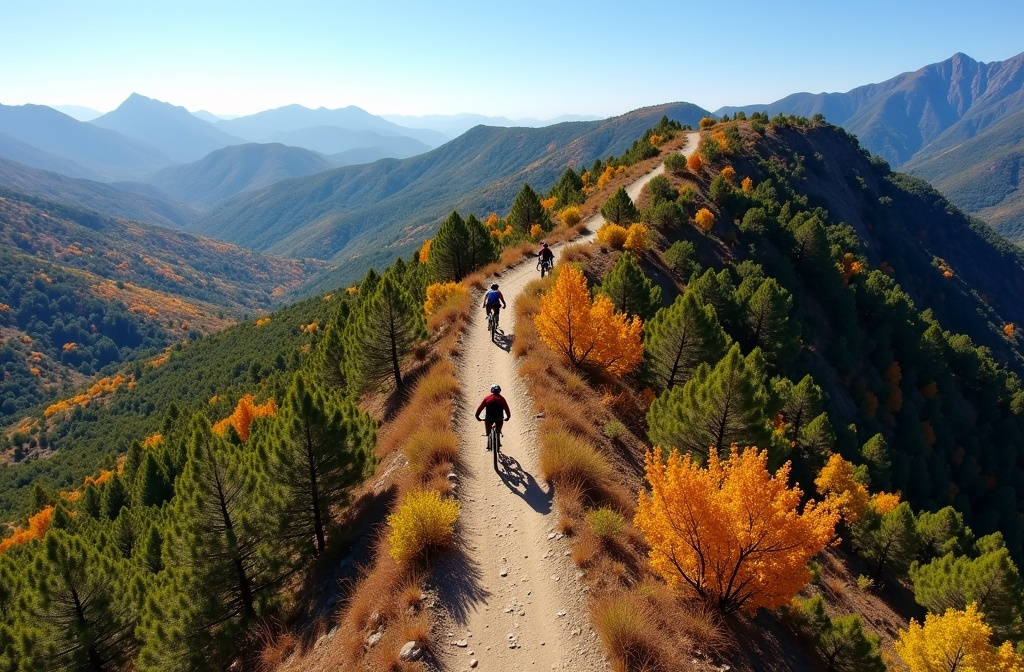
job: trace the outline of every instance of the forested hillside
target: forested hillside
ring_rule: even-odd
[[[665,115],[686,124],[696,124],[705,112],[690,104],[676,104],[643,109],[606,121],[565,123],[539,129],[478,127],[431,152],[400,161],[386,160],[367,165],[344,168],[276,185],[239,198],[198,221],[193,231],[265,252],[340,261],[339,271],[327,281],[336,285],[358,278],[347,266],[348,260],[359,259],[358,268],[389,263],[394,258],[411,254],[454,208],[482,213],[507,211],[524,181],[547,190],[568,165],[590,164],[593,160],[626,151],[642,133]]]

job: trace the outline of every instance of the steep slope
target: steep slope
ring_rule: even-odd
[[[310,145],[317,144],[323,140],[319,133],[332,129],[341,129],[349,131],[371,131],[381,135],[411,138],[432,147],[436,147],[445,142],[448,138],[434,130],[407,128],[371,114],[355,106],[336,109],[319,108],[311,109],[298,105],[290,105],[256,114],[218,122],[217,127],[228,133],[258,142],[284,141],[280,138],[290,133],[308,131],[304,141],[311,143],[302,146],[313,150],[329,152]]]
[[[205,121],[194,116],[184,108],[152,99],[133,93],[116,109],[89,122],[96,126],[117,132],[153,147],[176,162],[188,162],[197,160],[215,150],[234,144],[243,144],[243,140],[222,131]]]
[[[959,207],[982,218],[1001,234],[1012,240],[1021,241],[1024,237],[1024,193],[1021,189],[1021,172],[1024,167],[1024,109],[1004,118],[977,135],[947,149],[922,151],[902,168],[929,181]]]
[[[0,243],[40,259],[87,271],[108,280],[128,282],[153,290],[213,303],[232,313],[267,309],[280,296],[323,268],[321,263],[270,257],[220,242],[165,228],[108,217],[92,211],[39,198],[0,188]]]
[[[809,117],[820,113],[830,122],[842,126],[857,136],[866,148],[898,167],[922,151],[939,151],[976,135],[1008,115],[1024,108],[1024,53],[1002,62],[980,63],[958,52],[948,60],[903,74],[881,83],[862,86],[845,93],[797,93],[770,104],[720,108],[716,115],[767,111],[770,117],[780,113]]]
[[[230,202],[197,222],[193,229],[201,234],[275,253],[331,259],[343,264],[358,257],[364,266],[383,265],[386,261],[410,252],[422,242],[453,208],[485,214],[491,211],[505,213],[525,181],[545,192],[567,166],[587,164],[595,159],[627,150],[633,141],[664,116],[695,126],[707,112],[691,104],[672,104],[643,109],[605,121],[566,123],[538,129],[477,127],[449,143],[426,154],[399,161],[387,160],[364,166],[344,168],[273,186]],[[335,277],[336,285],[357,275]]]
[[[0,184],[19,192],[90,209],[110,216],[147,222],[181,229],[199,216],[199,210],[155,194],[141,193],[128,184],[114,185],[91,180],[68,177],[66,173],[38,169],[10,161],[0,159]]]
[[[131,179],[169,165],[173,161],[155,148],[110,130],[98,127],[91,123],[78,121],[49,107],[37,105],[9,106],[0,105],[0,134],[91,171],[86,177],[106,180]],[[39,159],[21,153],[7,157],[33,166],[51,170],[57,168],[51,160]]]
[[[286,179],[315,174],[336,167],[321,156],[308,150],[279,144],[254,144],[250,143],[223,148],[212,152],[197,162],[167,168],[147,178],[147,182],[156,186],[179,200],[200,205],[209,206],[240,193],[268,186]]]

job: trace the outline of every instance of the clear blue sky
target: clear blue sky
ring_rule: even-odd
[[[767,103],[794,92],[844,91],[944,60],[960,51],[982,62],[1002,61],[1024,51],[1024,0],[976,0],[970,3],[943,0],[708,2],[634,0],[571,2],[555,0],[506,2],[295,0],[276,2],[224,0],[8,0],[0,1],[0,104],[81,105],[108,112],[134,92],[188,108],[222,114],[247,114],[292,103],[333,108],[355,105],[375,114],[447,114],[467,112],[501,116],[550,118],[562,114],[615,115],[647,105],[684,100],[713,111],[724,105]]]

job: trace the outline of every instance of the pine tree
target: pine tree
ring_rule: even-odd
[[[497,253],[492,236],[484,223],[471,213],[466,219],[465,223],[467,235],[466,245],[468,253],[468,260],[472,272],[490,263],[497,260]],[[423,287],[425,293],[426,283]]]
[[[128,485],[132,486],[139,468],[142,463],[145,450],[139,441],[133,440],[126,454],[121,473]]]
[[[30,612],[43,627],[43,638],[35,652],[47,669],[86,669],[96,672],[121,669],[130,659],[137,647],[134,632],[137,616],[131,593],[127,588],[132,573],[127,563],[117,562],[79,537],[56,530],[50,530],[26,574],[31,591]]]
[[[397,390],[404,389],[400,366],[414,344],[426,337],[425,319],[421,302],[407,291],[397,270],[392,268],[382,278],[371,295],[363,295],[346,326],[346,342],[352,379],[357,389],[367,390],[380,385],[391,377]]]
[[[872,578],[878,583],[886,570],[898,577],[905,574],[917,552],[920,540],[916,530],[914,515],[908,502],[902,502],[896,507],[880,516],[870,514],[860,519],[852,528],[852,543],[856,551],[864,558],[875,565]]]
[[[767,400],[763,359],[757,349],[744,359],[738,344],[734,344],[725,356],[713,369],[705,363],[699,366],[694,376],[684,385],[667,389],[651,406],[647,416],[650,440],[667,450],[676,449],[706,458],[712,448],[725,455],[732,444],[773,448],[773,434],[764,411]]]
[[[735,289],[728,269],[723,268],[718,274],[709,267],[698,277],[690,281],[687,286],[687,292],[692,292],[696,297],[700,305],[710,304],[714,307],[719,320],[727,330],[740,326],[739,312],[734,297]]]
[[[962,610],[974,603],[999,640],[1018,639],[1024,626],[1024,583],[1000,535],[996,533],[979,541],[978,548],[987,549],[975,558],[949,553],[925,565],[913,564],[910,569],[910,576],[913,582],[915,601],[933,613],[942,613],[951,608]]]
[[[440,227],[432,240],[429,263],[431,267],[433,277],[438,281],[459,281],[471,272],[471,268],[467,246],[469,235],[465,222],[457,211],[453,211]]]
[[[717,319],[714,309],[711,305],[700,306],[694,294],[688,292],[677,297],[671,306],[659,310],[645,326],[644,344],[646,369],[657,388],[663,390],[686,382],[701,362],[721,360],[730,341]]]
[[[302,552],[306,552],[310,538],[315,539],[315,551],[320,554],[325,548],[326,533],[331,507],[343,503],[349,487],[361,480],[373,465],[374,423],[350,401],[344,401],[340,394],[316,385],[307,375],[299,372],[294,377],[268,439],[272,447],[272,472],[274,480],[284,491],[282,506],[283,512],[284,537],[296,541]]]
[[[640,214],[626,191],[624,187],[620,187],[601,207],[601,214],[607,221],[626,227],[639,219]]]
[[[173,495],[173,488],[163,468],[151,452],[147,452],[135,480],[134,495],[133,500],[137,506],[158,506],[164,502],[169,501]]]
[[[873,489],[889,491],[892,486],[892,466],[888,444],[881,433],[875,435],[862,446],[861,453],[866,460]]]
[[[102,511],[104,516],[111,520],[115,520],[123,508],[129,504],[129,496],[124,484],[124,482],[120,475],[115,474],[105,483],[102,500]]]
[[[582,204],[585,199],[585,195],[583,191],[584,184],[582,178],[570,166],[564,170],[558,181],[549,193],[549,196],[553,196],[558,199],[557,204],[560,207]]]
[[[186,466],[176,483],[163,559],[167,565],[148,596],[142,628],[145,644],[140,655],[140,669],[186,669],[218,665],[243,628],[252,623],[263,609],[264,598],[288,571],[287,551],[275,536],[276,525],[269,518],[270,501],[267,482],[254,467],[255,451],[247,451],[212,432],[209,423],[201,414],[192,421]]]
[[[792,296],[773,278],[766,278],[751,295],[746,307],[746,325],[751,347],[760,347],[767,361],[772,364],[781,367],[789,363],[799,350],[799,336],[797,323],[789,321],[789,315],[792,309]]]
[[[644,273],[632,254],[625,253],[619,255],[615,265],[605,276],[597,291],[609,297],[616,311],[629,315],[635,315],[646,321],[657,311],[661,303],[661,287],[652,282]]]
[[[524,184],[513,204],[506,221],[517,232],[522,235],[529,236],[531,229],[534,225],[539,225],[543,231],[550,231],[553,227],[549,214],[543,207],[538,196],[528,184]]]
[[[807,626],[815,640],[816,647],[824,660],[828,670],[852,672],[885,672],[886,668],[879,652],[879,642],[878,637],[865,632],[860,617],[855,614],[850,614],[833,619],[826,613],[821,595],[816,595],[802,603],[801,607]]]
[[[317,345],[313,360],[313,368],[318,379],[327,386],[338,389],[345,389],[347,385],[346,372],[345,343],[344,339],[345,327],[351,312],[351,304],[347,301],[342,301],[341,305],[332,318],[325,330],[324,335]]]
[[[819,470],[824,457],[831,451],[835,436],[824,410],[823,392],[808,373],[796,386],[786,378],[775,382],[775,392],[782,402],[782,420],[785,424],[783,434],[792,449],[800,453],[814,464],[810,467],[814,471]]]

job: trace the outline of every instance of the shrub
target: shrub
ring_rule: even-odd
[[[599,485],[612,478],[612,468],[602,454],[580,436],[566,432],[555,430],[543,434],[540,461],[541,473],[545,479],[555,484],[578,483],[583,487]]]
[[[667,156],[664,162],[667,171],[678,174],[683,172],[686,170],[687,164],[686,156],[680,152],[673,152]]]
[[[604,425],[603,432],[608,438],[613,440],[622,434],[626,429],[624,424],[617,420],[612,420]]]
[[[619,513],[608,508],[603,507],[592,511],[587,514],[587,520],[592,530],[597,537],[602,538],[610,538],[620,534],[623,530],[625,525],[623,516]]]
[[[614,249],[621,250],[626,242],[628,237],[628,232],[626,228],[614,223],[610,223],[602,226],[597,233],[597,241],[602,245]]]
[[[615,672],[630,670],[660,669],[657,643],[662,636],[657,624],[650,614],[649,609],[641,600],[625,595],[616,595],[603,598],[592,605],[592,623],[600,637]]]
[[[579,207],[575,205],[570,205],[560,211],[559,216],[563,223],[568,227],[576,226],[582,219]]]
[[[411,491],[398,509],[386,519],[391,530],[388,537],[391,557],[400,563],[408,562],[429,548],[443,546],[451,543],[454,536],[454,525],[458,518],[460,507],[459,502],[451,499],[443,500],[438,492],[430,490]]]
[[[702,233],[707,234],[713,229],[715,219],[713,213],[706,208],[701,208],[696,214],[694,219],[697,227]]]
[[[623,249],[630,251],[639,256],[647,249],[648,245],[649,230],[647,226],[638,222],[633,224],[628,228],[626,240],[623,245]]]
[[[452,282],[431,283],[426,290],[426,300],[424,304],[424,310],[427,316],[432,315],[443,307],[456,300],[468,296],[468,289],[460,283]]]
[[[458,436],[452,430],[445,430],[421,429],[410,436],[404,447],[404,452],[410,464],[410,468],[416,473],[423,474],[432,466],[446,462],[455,462],[458,454]]]

